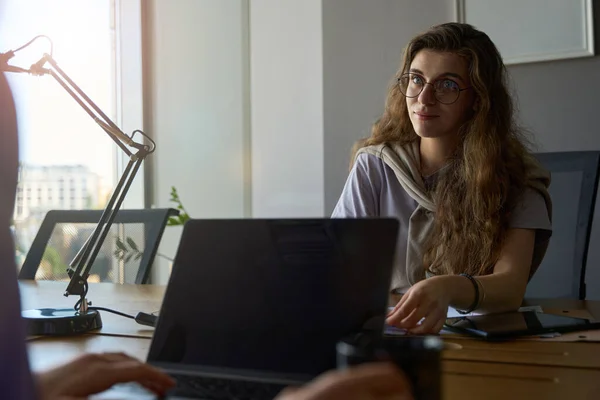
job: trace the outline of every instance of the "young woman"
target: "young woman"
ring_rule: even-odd
[[[383,115],[373,126],[371,136],[356,145],[350,174],[332,217],[397,217],[401,223],[391,290],[404,294],[388,317],[388,323],[418,333],[440,332],[450,305],[466,312],[499,312],[517,309],[521,304],[527,283],[543,259],[551,233],[551,203],[547,190],[550,175],[540,167],[526,149],[521,132],[514,122],[513,107],[506,83],[506,70],[498,50],[486,34],[467,24],[449,23],[436,26],[412,39],[405,50],[403,62],[389,90]]]

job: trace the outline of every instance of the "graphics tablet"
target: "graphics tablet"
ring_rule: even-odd
[[[482,315],[448,318],[445,324],[445,328],[450,331],[483,338],[487,340],[499,340],[515,338],[521,336],[539,335],[550,333],[562,333],[576,331],[580,331],[600,328],[600,322],[586,319],[561,316],[530,311],[516,312]]]

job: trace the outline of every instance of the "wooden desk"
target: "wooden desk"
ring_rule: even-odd
[[[545,367],[517,364],[454,361],[445,359],[442,366],[443,372],[442,380],[444,399],[591,399],[600,399],[600,369],[556,367]],[[147,338],[135,338],[98,335],[83,335],[67,339],[60,338],[52,339],[39,339],[29,343],[29,351],[34,369],[39,370],[51,367],[73,358],[84,352],[122,351],[141,359],[145,359],[151,340]]]
[[[503,343],[487,343],[482,341],[452,336],[443,338],[450,346],[443,354],[443,390],[445,399],[536,399],[593,399],[600,398],[600,343],[584,343],[541,341],[515,341]],[[104,325],[102,329],[88,334],[73,337],[31,339],[28,344],[30,359],[34,370],[41,370],[67,361],[84,352],[122,351],[144,360],[149,348],[152,329],[139,325],[135,321],[101,311]],[[111,308],[134,315],[139,311],[150,312],[158,310],[164,294],[164,286],[141,285],[90,284],[89,297],[96,306]],[[20,285],[23,308],[46,307],[71,307],[77,299],[62,297],[65,283],[21,281]],[[554,301],[535,301],[545,307],[552,306],[558,310],[583,310],[590,313],[595,317],[600,317],[600,302]]]

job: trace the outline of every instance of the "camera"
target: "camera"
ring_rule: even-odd
[[[438,336],[378,336],[374,334],[361,333],[348,336],[338,342],[336,347],[337,369],[343,369],[367,362],[382,361],[386,360],[395,363],[404,373],[410,381],[413,395],[417,400],[441,400],[441,352],[445,346]]]

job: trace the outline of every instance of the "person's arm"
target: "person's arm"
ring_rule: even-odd
[[[482,301],[476,311],[486,313],[512,311],[517,310],[521,305],[529,278],[535,272],[545,253],[552,229],[548,211],[543,197],[535,190],[528,188],[524,192],[521,200],[512,212],[506,237],[498,260],[494,266],[493,271],[490,275],[475,278],[481,283],[479,289],[485,291],[485,299],[481,296]],[[475,292],[473,285],[467,278],[457,276],[447,277],[452,299],[451,305],[460,309],[467,309],[473,303]]]
[[[537,250],[536,263],[542,260],[551,231],[550,221],[542,196],[530,190],[524,195],[522,203],[515,210],[509,222],[509,228],[497,261],[490,275],[474,277],[479,283],[480,303],[475,311],[487,313],[517,310],[521,305],[532,267],[536,269],[537,265],[533,265],[534,255]],[[474,303],[476,291],[474,285],[468,278],[458,275],[449,276],[435,276],[416,283],[398,302],[387,318],[388,323],[397,327],[407,329],[416,334],[438,332],[442,329],[447,313],[448,305],[460,309],[469,309]]]
[[[412,286],[409,290],[401,299],[387,318],[387,323],[394,326],[411,330],[414,334],[437,333],[442,329],[449,305],[458,309],[469,309],[474,302],[476,293],[473,283],[466,277],[458,275],[436,276],[423,280]],[[510,229],[501,252],[500,258],[495,265],[492,274],[474,278],[480,281],[479,291],[482,300],[476,312],[499,312],[517,310],[522,301],[529,274],[535,241],[535,231],[524,229]],[[424,318],[423,323],[417,325]]]
[[[536,231],[529,229],[509,229],[500,256],[494,267],[492,274],[475,278],[480,282],[479,290],[485,292],[480,294],[481,303],[476,311],[480,312],[497,312],[514,311],[518,309],[522,303],[528,281],[534,250]],[[475,290],[471,281],[464,276],[441,276],[436,278],[443,279],[451,291],[451,306],[460,309],[467,309],[474,303]]]

